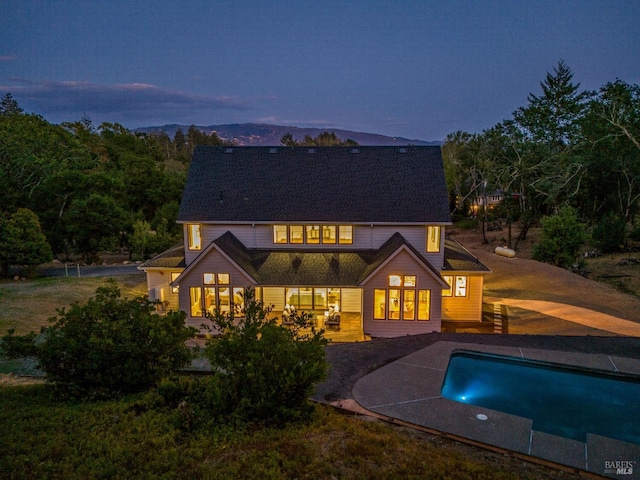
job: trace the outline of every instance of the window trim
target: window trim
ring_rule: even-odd
[[[187,242],[188,250],[193,251],[200,251],[202,248],[202,228],[201,224],[187,224]]]
[[[426,241],[426,253],[439,253],[441,250],[441,226],[437,225],[429,225],[426,232],[427,236]]]

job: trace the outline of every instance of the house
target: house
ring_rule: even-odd
[[[178,217],[184,229],[184,242],[139,266],[146,274],[151,299],[161,300],[167,308],[185,310],[188,324],[198,327],[207,322],[205,311],[219,308],[225,313],[241,306],[244,288],[254,288],[257,298],[273,308],[271,314],[286,322],[285,308],[309,312],[330,338],[389,337],[440,331],[442,320],[481,321],[483,277],[490,270],[460,245],[446,238],[446,227],[451,224],[440,147],[198,147],[194,152]]]

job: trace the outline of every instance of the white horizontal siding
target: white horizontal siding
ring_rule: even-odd
[[[418,264],[409,253],[402,251],[387,264],[372,278],[365,284],[363,307],[363,325],[365,334],[375,337],[392,337],[413,334],[427,333],[441,330],[441,286],[431,273]],[[426,289],[431,291],[430,321],[383,320],[373,320],[373,313],[374,306],[373,293],[375,288],[388,289],[388,278],[390,274],[405,275],[416,275],[417,279],[415,290]]]
[[[170,286],[171,276],[171,271],[163,271],[153,270],[147,272],[147,283],[149,294],[149,298],[153,299],[152,291],[155,291],[155,299],[159,300],[163,302],[167,302],[167,310],[179,310],[179,300],[178,293],[174,293],[172,287]],[[177,270],[171,270],[175,272]]]
[[[467,297],[442,297],[442,318],[445,320],[470,321],[482,321],[482,315],[483,281],[484,275],[468,275]]]
[[[362,289],[356,288],[352,289],[348,288],[341,288],[341,301],[340,310],[344,312],[350,312],[361,313],[362,305]]]

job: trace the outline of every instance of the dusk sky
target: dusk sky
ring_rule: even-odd
[[[595,89],[616,78],[640,85],[640,1],[611,0],[443,1],[239,1],[119,1],[62,1],[0,0],[0,95],[10,92],[26,112],[39,114],[51,122],[76,121],[87,115],[96,124],[115,121],[129,128],[177,123],[203,125],[257,122],[304,127],[337,128],[424,140],[443,140],[448,133],[460,130],[479,132],[511,116],[516,108],[526,105],[528,93],[540,94],[540,83],[561,59],[574,71],[574,80],[586,89]]]

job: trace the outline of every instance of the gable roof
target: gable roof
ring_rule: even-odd
[[[401,249],[406,248],[411,251],[432,275],[444,284],[439,274],[399,233],[395,234],[378,249],[362,250],[316,250],[310,251],[298,250],[282,250],[248,249],[230,232],[226,232],[211,243],[198,258],[202,259],[213,249],[217,249],[243,270],[260,285],[322,285],[351,286],[360,285],[379,267]],[[185,275],[198,263],[198,259],[189,265],[181,275]],[[175,282],[180,283],[180,278]]]
[[[202,146],[196,148],[190,167],[177,222],[273,222],[400,223],[451,223],[440,146],[377,147],[220,147]]]
[[[459,271],[460,272],[479,272],[488,273],[492,271],[486,266],[476,257],[459,243],[451,239],[446,239],[445,244],[443,274],[447,274],[447,272]]]

